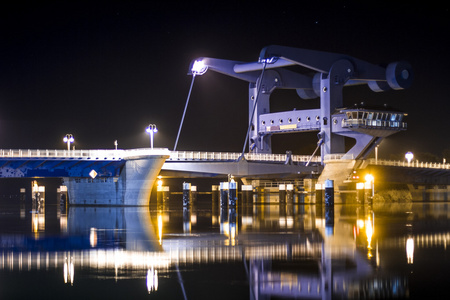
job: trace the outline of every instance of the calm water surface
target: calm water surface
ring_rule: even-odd
[[[443,299],[450,281],[450,252],[449,205],[444,202],[391,205],[387,207],[348,205],[336,205],[334,211],[312,204],[244,204],[241,194],[236,209],[221,209],[216,194],[198,194],[195,202],[188,208],[182,207],[182,194],[172,194],[164,202],[149,208],[71,207],[55,204],[40,205],[34,201],[14,195],[0,197],[0,299],[271,299]]]

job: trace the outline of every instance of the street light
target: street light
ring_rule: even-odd
[[[413,153],[411,152],[407,152],[405,155],[405,157],[408,162],[408,164],[411,162],[414,157]]]
[[[153,138],[154,132],[155,134],[158,130],[155,124],[149,124],[147,128],[146,127],[146,132],[149,133],[150,137],[150,144],[152,150],[153,148]]]
[[[70,144],[74,142],[74,138],[72,134],[66,134],[64,138],[63,139],[64,142],[67,143],[67,148],[69,152],[70,150]]]

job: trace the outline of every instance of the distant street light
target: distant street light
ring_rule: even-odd
[[[66,134],[64,138],[63,139],[64,142],[67,143],[67,148],[69,152],[70,150],[70,144],[74,142],[74,138],[72,134]]]
[[[408,162],[408,164],[411,162],[414,157],[413,153],[411,152],[407,152],[405,155],[405,157]]]
[[[147,128],[146,127],[146,132],[149,133],[150,137],[150,144],[152,150],[153,148],[153,138],[154,132],[155,134],[158,130],[155,124],[149,124]]]

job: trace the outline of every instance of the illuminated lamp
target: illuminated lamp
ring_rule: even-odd
[[[146,129],[146,132],[149,133],[150,137],[150,144],[152,150],[153,148],[153,138],[154,132],[155,134],[158,130],[155,124],[149,124]]]
[[[413,153],[411,152],[407,152],[405,155],[405,157],[409,164],[411,162],[414,157]]]
[[[208,67],[207,64],[206,66],[202,60],[195,60],[193,64],[191,70],[193,76],[199,75],[203,75],[207,71]]]
[[[70,150],[70,144],[74,142],[74,138],[72,134],[66,134],[64,138],[63,139],[64,142],[67,143],[67,148],[69,152]]]

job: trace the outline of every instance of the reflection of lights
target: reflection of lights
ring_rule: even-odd
[[[159,244],[162,245],[162,234],[163,224],[162,215],[159,213],[157,217],[158,227],[158,232]]]
[[[66,256],[64,264],[64,282],[67,283],[70,281],[71,285],[73,285],[74,279],[74,267],[73,258],[69,256]]]
[[[60,228],[61,232],[67,233],[66,232],[68,231],[67,222],[67,215],[61,215],[60,220]]]
[[[236,225],[234,224],[230,224],[230,238],[231,246],[235,246],[236,242]]]
[[[33,212],[32,215],[32,232],[36,234],[40,231],[44,231],[45,229],[45,214],[43,213],[37,213]]]
[[[371,241],[373,234],[373,230],[372,223],[369,215],[369,217],[366,223],[365,230],[366,228],[366,233],[368,245],[368,248],[371,249]]]
[[[153,291],[157,291],[158,287],[158,281],[157,270],[154,270],[153,266],[152,268],[148,270],[147,275],[147,287],[148,293],[151,293]]]
[[[190,220],[192,225],[196,225],[197,223],[197,215],[193,213],[192,213],[190,217]]]
[[[221,223],[221,225],[220,232],[224,235],[228,237],[229,237],[229,224],[228,222],[225,222]]]
[[[357,225],[359,229],[365,228],[364,227],[364,220],[360,219],[357,220]]]
[[[414,250],[414,239],[411,237],[409,237],[406,242],[406,246],[407,262],[409,264],[413,264]]]
[[[95,247],[97,246],[97,229],[95,228],[91,228],[90,231],[90,246],[94,248]]]
[[[294,222],[294,218],[291,216],[290,216],[286,218],[286,222],[287,228],[291,229],[292,227],[293,229]]]

